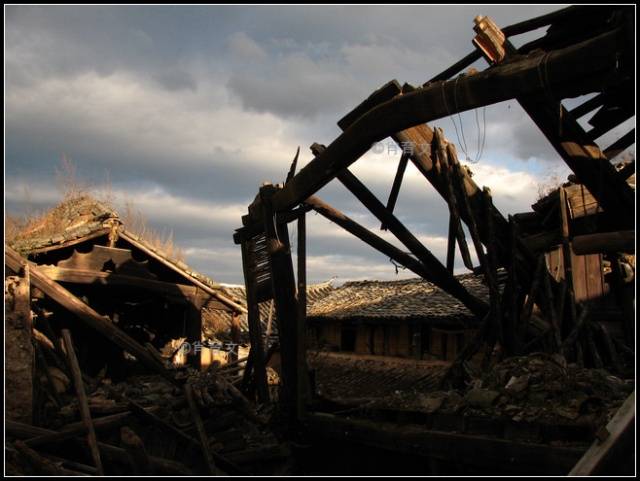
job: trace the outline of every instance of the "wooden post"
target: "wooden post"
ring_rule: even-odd
[[[238,349],[241,341],[240,322],[240,315],[237,311],[233,311],[231,315],[231,339],[235,347],[230,353],[229,358],[229,363],[234,362],[238,360]]]
[[[6,379],[5,390],[5,416],[11,419],[32,423],[37,419],[37,412],[36,408],[39,404],[35,398],[40,392],[38,383],[34,383],[35,365],[34,345],[32,338],[31,290],[30,269],[28,264],[13,269],[20,277],[13,285],[13,295],[5,296],[4,351],[6,356],[5,373]]]
[[[202,316],[201,310],[200,297],[198,294],[199,289],[197,287],[192,302],[186,306],[187,312],[187,318],[186,333],[187,341],[191,346],[191,351],[187,357],[189,364],[195,368],[200,369],[201,367],[202,349]],[[199,346],[196,348],[193,346]]]
[[[520,323],[519,336],[522,341],[526,339],[529,323],[532,313],[535,300],[538,293],[539,286],[542,281],[542,276],[545,275],[545,258],[544,254],[540,254],[537,263],[529,291],[520,316]]]
[[[246,366],[245,377],[248,383],[250,373],[253,372],[259,402],[263,403],[268,402],[269,398],[264,357],[264,350],[259,308],[256,292],[256,285],[255,276],[251,269],[250,249],[249,242],[243,242],[241,246],[243,267],[245,280],[245,288],[248,313],[247,313],[251,346],[249,359]],[[247,387],[246,383],[242,384]]]
[[[446,186],[446,200],[448,204],[451,216],[450,225],[450,230],[453,226],[454,231],[460,250],[464,265],[470,270],[474,270],[461,221],[452,180],[453,159],[449,161],[449,152],[454,152],[454,150],[448,148],[443,134],[440,129],[436,128],[433,131],[434,135],[433,156],[437,163],[440,167],[441,175],[444,179]],[[447,262],[449,266],[449,253],[448,251]],[[453,268],[449,271],[453,273]]]
[[[306,213],[304,213],[298,218],[297,261],[298,265],[297,280],[298,309],[297,330],[297,352],[298,376],[296,402],[298,419],[301,419],[305,414],[308,391],[308,371],[306,367],[306,320],[307,298],[306,265]]]
[[[103,469],[94,428],[84,387],[81,371],[76,357],[72,340],[69,330],[63,328],[62,333],[69,363],[78,400],[79,409],[82,421],[87,431],[87,442],[89,446],[94,463],[99,475],[104,475]]]
[[[563,256],[564,276],[566,292],[569,302],[569,323],[565,323],[562,334],[566,336],[576,323],[576,311],[575,296],[573,284],[572,259],[571,256],[571,247],[569,239],[569,226],[567,208],[566,192],[564,188],[560,186],[559,191],[559,206],[562,236],[562,248]],[[562,317],[566,320],[566,315]]]
[[[518,334],[519,317],[521,301],[521,290],[519,284],[519,278],[517,270],[517,251],[518,225],[514,216],[509,216],[510,230],[510,238],[511,258],[509,266],[509,273],[510,295],[508,307],[509,311],[509,331],[515,353],[521,353],[522,340]]]
[[[454,215],[450,212],[449,220],[448,235],[447,251],[446,266],[448,270],[452,275],[454,271],[455,255],[456,237],[455,233],[457,228]]]
[[[489,285],[493,315],[494,336],[504,348],[504,335],[502,321],[502,311],[500,303],[500,295],[497,280],[497,255],[492,240],[495,236],[493,221],[493,205],[491,195],[489,189],[485,187],[483,189],[483,195],[485,211],[485,220],[488,236],[490,240],[487,244],[487,266],[485,270],[488,274],[487,280]],[[512,350],[513,346],[508,346],[508,350]]]
[[[277,224],[271,202],[272,197],[276,191],[273,185],[263,186],[260,190],[271,271],[271,281],[278,325],[282,363],[282,406],[287,414],[292,426],[298,422],[298,395],[302,389],[298,386],[299,376],[299,370],[306,372],[306,360],[299,360],[298,315],[298,302],[296,296],[296,286],[289,242],[288,230],[286,224]]]

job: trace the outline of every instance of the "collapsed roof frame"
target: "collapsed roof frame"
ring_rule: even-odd
[[[488,189],[481,190],[458,161],[454,147],[425,123],[450,115],[516,98],[582,184],[588,188],[606,213],[610,231],[633,229],[635,217],[634,193],[609,160],[634,142],[634,129],[604,150],[594,140],[635,114],[622,104],[634,96],[634,24],[632,7],[578,7],[568,8],[499,30],[488,17],[476,17],[476,50],[419,88],[391,82],[372,94],[368,99],[337,123],[345,131],[328,146],[312,145],[315,158],[294,176],[297,154],[284,186],[264,185],[242,220],[244,226],[233,235],[236,243],[241,244],[252,341],[248,379],[253,370],[259,401],[267,401],[264,355],[257,308],[258,301],[274,298],[279,326],[283,372],[283,404],[295,421],[304,414],[308,390],[304,344],[305,288],[305,213],[312,208],[404,266],[455,296],[484,321],[480,335],[504,342],[504,336],[514,336],[513,350],[522,349],[518,320],[527,323],[537,292],[558,293],[560,289],[542,268],[544,257],[535,255],[517,235],[513,219],[508,220],[493,206]],[[466,222],[491,292],[491,306],[487,306],[465,290],[453,276],[451,255],[445,267],[392,213],[407,161],[411,161],[447,202],[451,212],[449,253],[457,240],[463,252],[465,247],[460,221]],[[390,136],[400,145],[405,142],[432,144],[432,151],[404,155],[386,207],[347,168],[368,151],[372,144]],[[336,177],[346,187],[414,254],[409,256],[313,195]],[[575,120],[601,106],[623,107],[617,115],[603,115],[588,133]],[[298,284],[296,288],[286,223],[298,219]],[[550,25],[544,36],[516,50],[507,38]],[[489,69],[447,80],[482,56],[490,63]],[[496,292],[495,271],[500,266],[509,268],[509,283],[502,297]],[[596,92],[600,94],[569,113],[560,101]],[[561,342],[559,330],[563,312],[554,312],[553,302],[545,302],[557,343]],[[579,322],[573,302],[568,302],[571,320],[562,330],[569,330]],[[511,325],[502,324],[501,311],[511,309]],[[571,285],[561,288],[561,292],[572,299]],[[517,319],[522,306],[524,319]]]

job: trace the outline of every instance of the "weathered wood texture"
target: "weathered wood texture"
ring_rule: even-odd
[[[109,340],[136,357],[143,364],[172,382],[179,384],[171,373],[156,361],[152,355],[141,345],[111,322],[108,317],[102,316],[67,290],[41,272],[33,263],[28,263],[30,269],[31,283],[60,305],[71,312],[80,320],[103,335]],[[27,261],[19,256],[14,250],[7,246],[5,261],[8,266],[15,270],[20,270],[22,266],[26,265]]]
[[[247,302],[249,331],[251,344],[250,351],[250,363],[248,360],[245,371],[245,377],[248,383],[249,376],[252,372],[259,401],[263,403],[269,401],[269,396],[264,358],[264,347],[258,302],[257,291],[257,282],[255,270],[255,264],[251,258],[250,243],[247,241],[241,245],[243,267]]]

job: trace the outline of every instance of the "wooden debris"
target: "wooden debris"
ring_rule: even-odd
[[[197,432],[202,453],[206,463],[208,471],[210,475],[218,475],[219,472],[212,457],[208,439],[196,404],[194,398],[193,390],[191,385],[187,383],[184,387],[184,390],[193,421],[197,429]]]
[[[95,432],[90,412],[81,372],[75,353],[73,343],[70,332],[66,329],[62,329],[62,333],[73,378],[73,382],[75,387],[79,405],[81,418],[87,432],[87,442],[89,446],[94,463],[99,475],[104,475]]]

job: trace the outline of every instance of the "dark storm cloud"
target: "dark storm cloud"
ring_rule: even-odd
[[[555,6],[520,7],[516,6],[251,6],[8,6],[5,11],[6,122],[5,135],[6,208],[14,212],[51,205],[59,196],[54,184],[55,169],[63,155],[73,160],[81,177],[98,184],[108,178],[114,190],[134,201],[158,231],[173,231],[176,242],[186,249],[188,262],[223,282],[241,281],[240,252],[230,239],[262,181],[283,182],[297,145],[301,145],[301,167],[312,158],[307,147],[314,142],[329,144],[339,133],[336,121],[392,77],[418,85],[471,50],[472,20],[476,14],[489,14],[502,26],[559,8]],[[533,178],[516,174],[523,167],[504,163],[504,170],[494,168],[498,159],[543,160],[551,155],[520,111],[488,115],[487,153],[478,168],[478,177],[495,188],[495,203],[502,208],[524,210],[526,206],[519,193],[530,190]],[[353,277],[396,275],[387,259],[319,218],[310,221],[310,279],[320,280],[353,272]],[[396,215],[440,257],[448,220],[447,208],[429,184],[414,173],[405,180],[397,206]],[[385,204],[398,157],[361,159],[352,169]],[[336,180],[322,190],[320,196],[377,233],[380,225]],[[472,114],[463,118],[466,133],[471,139],[476,128]],[[458,143],[449,120],[442,121],[449,140]]]

